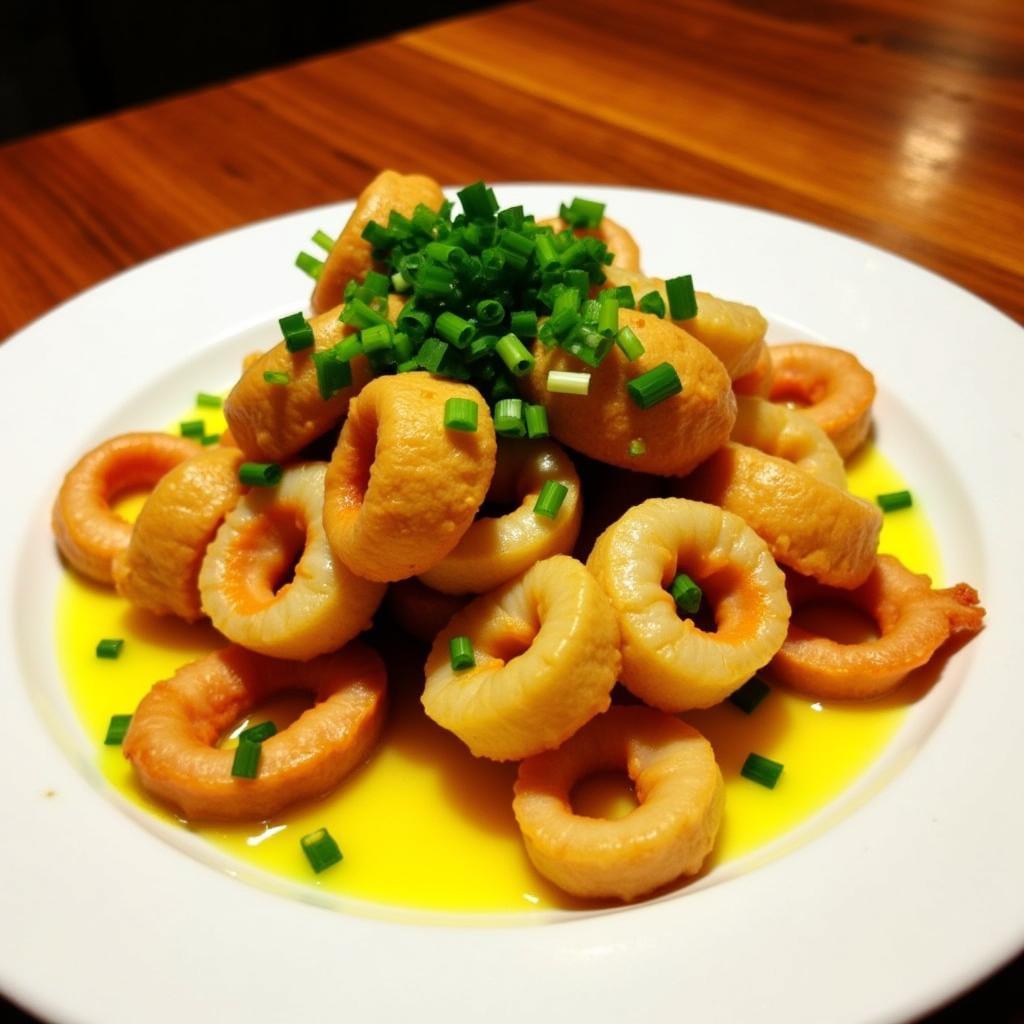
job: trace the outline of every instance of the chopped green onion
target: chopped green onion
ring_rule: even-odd
[[[437,373],[448,351],[448,344],[435,337],[427,338],[420,348],[416,358],[422,368],[432,373]]]
[[[300,311],[280,319],[279,325],[282,332],[287,350],[291,352],[297,352],[313,346],[314,342],[314,336],[312,328]]]
[[[333,248],[335,244],[335,239],[330,236],[323,231],[318,229],[313,235],[311,240],[320,248],[329,253]]]
[[[747,715],[751,714],[771,691],[769,686],[758,677],[754,676],[729,696],[728,700]]]
[[[278,730],[274,722],[268,720],[246,729],[241,732],[238,737],[239,741],[247,740],[251,742],[260,743],[276,734]]]
[[[617,296],[620,308],[634,309],[636,306],[636,299],[632,287],[628,285],[623,285],[613,289],[613,293]]]
[[[543,273],[560,266],[559,255],[551,235],[546,233],[538,233],[534,238],[536,258],[539,270]]]
[[[389,351],[394,347],[394,331],[390,323],[382,323],[364,329],[360,332],[359,339],[364,353],[369,354],[374,352]]]
[[[584,396],[588,394],[591,374],[583,372],[557,371],[548,371],[546,388],[548,392],[563,394]]]
[[[465,358],[468,363],[473,363],[482,359],[495,349],[498,339],[496,335],[485,335],[474,338],[465,353]]]
[[[332,399],[338,391],[351,385],[352,381],[352,372],[348,361],[339,358],[336,348],[314,353],[312,358],[316,372],[318,388],[322,399],[327,400]]]
[[[363,287],[367,289],[376,296],[386,298],[389,288],[389,280],[388,276],[373,270],[366,271],[363,281]]]
[[[200,439],[200,443],[205,446],[211,446],[218,443],[220,440],[221,436],[218,432],[217,434],[209,434],[205,435]]]
[[[450,639],[449,644],[451,666],[453,670],[459,671],[474,667],[476,663],[471,639],[467,636],[457,636]]]
[[[616,336],[616,343],[628,360],[633,361],[643,354],[645,350],[642,343],[634,331],[628,326],[623,326],[618,332]]]
[[[599,305],[599,312],[597,326],[598,334],[614,338],[618,332],[618,322],[619,306],[617,297],[611,292],[606,291],[601,293],[602,298]]]
[[[550,519],[555,519],[568,492],[568,486],[550,479],[544,482],[533,510],[536,515],[543,516]]]
[[[483,181],[479,181],[457,192],[458,197],[467,218],[472,221],[488,221],[493,220],[499,205],[492,189],[486,186]]]
[[[445,341],[461,349],[466,347],[474,337],[476,330],[472,323],[452,312],[446,310],[437,317],[434,326],[439,336]]]
[[[314,280],[319,280],[323,269],[324,262],[309,254],[301,250],[297,256],[295,261],[295,265]]]
[[[537,316],[535,311],[531,310],[515,311],[510,316],[510,332],[520,338],[532,338],[537,336]]]
[[[252,779],[256,778],[262,749],[262,743],[248,739],[244,739],[240,737],[234,755],[231,771],[233,777]]]
[[[527,404],[524,409],[524,416],[527,434],[530,439],[538,439],[550,437],[549,423],[546,409],[543,405],[535,404]]]
[[[529,372],[534,364],[534,357],[515,334],[509,333],[499,339],[495,347],[495,352],[513,374],[517,376],[522,376]]]
[[[413,338],[422,338],[431,327],[433,322],[429,314],[413,307],[411,302],[403,308],[397,319],[397,325],[399,330],[408,334]]]
[[[384,324],[388,322],[386,318],[371,307],[361,299],[355,297],[351,302],[347,302],[342,309],[339,320],[359,330],[379,324]]]
[[[478,321],[485,326],[492,326],[501,322],[504,318],[504,308],[501,302],[494,299],[483,299],[476,303],[475,310]]]
[[[218,395],[200,392],[196,396],[196,404],[198,407],[215,408],[220,408],[223,403],[223,399]]]
[[[666,310],[664,299],[658,291],[651,291],[641,297],[637,304],[637,311],[645,313],[649,313],[663,318]]]
[[[418,371],[421,369],[419,362],[415,357],[398,364],[396,368],[398,373],[402,373]]]
[[[911,507],[913,503],[912,495],[908,490],[893,492],[877,495],[876,500],[877,504],[881,507],[884,512],[889,512]]]
[[[391,284],[396,293],[404,293],[408,291],[412,288],[411,282],[405,278],[401,271],[397,271],[391,275]]]
[[[184,421],[179,424],[180,433],[182,437],[198,438],[202,437],[205,432],[205,424],[203,420],[193,420],[189,421]]]
[[[104,744],[114,746],[121,744],[127,732],[132,719],[132,714],[114,714],[110,719],[104,741]]]
[[[238,474],[240,482],[247,486],[276,486],[281,480],[283,473],[281,466],[275,463],[266,463],[244,462],[239,468]]]
[[[629,442],[628,451],[629,456],[634,457],[638,457],[644,455],[647,450],[646,442],[641,438],[633,439]]]
[[[523,437],[526,433],[526,429],[523,419],[523,404],[520,398],[506,398],[497,402],[494,411],[494,424],[495,430],[499,435],[511,437]]]
[[[560,216],[568,224],[574,228],[595,229],[599,227],[604,215],[605,204],[576,197],[568,207],[563,203],[560,207]]]
[[[98,642],[95,653],[98,658],[109,659],[117,659],[122,651],[125,641],[121,638],[104,638]]]
[[[467,432],[476,432],[478,423],[478,404],[471,399],[452,397],[446,400],[444,414],[444,426],[448,429],[452,429]]]
[[[628,382],[627,389],[634,402],[641,408],[646,410],[680,392],[684,389],[677,372],[671,364],[664,362]]]
[[[364,350],[361,334],[346,336],[330,350],[336,360],[347,363],[357,356],[363,354]]]
[[[413,354],[413,348],[412,341],[406,333],[399,331],[394,333],[393,338],[393,344],[394,356],[397,362],[402,362],[411,358]]]
[[[266,383],[273,385],[288,385],[291,380],[290,374],[279,371],[264,371],[263,378]]]
[[[675,320],[688,320],[697,315],[698,309],[691,274],[666,280],[665,284],[671,318]]]
[[[774,789],[784,768],[783,764],[752,752],[746,759],[741,769],[741,775],[769,789]]]
[[[695,614],[700,608],[703,595],[701,588],[685,573],[678,573],[674,579],[669,589],[674,600],[678,611],[685,614]]]
[[[443,298],[451,293],[455,277],[454,272],[437,264],[429,263],[424,265],[418,274],[414,286],[417,293],[429,298]]]
[[[395,235],[388,229],[376,222],[370,221],[363,229],[360,237],[369,243],[374,250],[380,250],[385,248],[391,244],[395,239]]]
[[[300,838],[300,844],[314,872],[318,874],[330,867],[342,861],[343,856],[336,842],[326,828],[321,828]]]

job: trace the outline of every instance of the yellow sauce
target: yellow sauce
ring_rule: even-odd
[[[368,762],[327,799],[289,811],[266,823],[235,827],[185,825],[227,853],[261,869],[328,891],[385,904],[450,911],[508,911],[577,906],[534,872],[523,851],[510,807],[515,768],[474,759],[458,740],[426,719],[419,705],[423,651],[411,641],[389,664],[391,711],[383,739]],[[896,731],[915,693],[904,690],[886,701],[854,706],[820,705],[775,689],[749,717],[730,704],[684,717],[707,735],[714,747],[726,781],[726,817],[709,867],[736,858],[780,837],[830,803],[878,757]],[[224,642],[209,625],[189,626],[134,610],[113,593],[68,574],[62,586],[57,615],[57,641],[70,696],[88,735],[95,737],[99,767],[110,784],[128,799],[171,821],[174,817],[140,791],[119,747],[103,747],[102,740],[111,715],[131,712],[153,682]],[[910,568],[942,579],[937,548],[925,515],[916,507],[886,516],[880,549],[897,554]],[[612,774],[579,786],[573,796],[577,812],[620,817],[636,803],[623,779]],[[850,465],[850,490],[865,497],[904,488],[903,480],[878,452],[869,448]],[[299,846],[299,837],[325,825],[339,843],[345,861],[317,877],[312,873]],[[738,775],[744,759],[752,750],[785,764],[778,787],[770,791]],[[285,698],[251,716],[252,722],[273,718],[281,728],[302,711],[302,701]],[[101,637],[124,637],[126,643],[118,661],[96,659],[94,646]],[[223,428],[218,412],[198,409],[189,418],[205,417],[210,432]],[[136,514],[143,498],[136,496],[118,506],[126,515]]]

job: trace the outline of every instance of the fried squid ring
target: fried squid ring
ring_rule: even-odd
[[[252,489],[227,516],[203,560],[199,579],[202,607],[217,629],[235,643],[272,657],[305,660],[339,648],[368,627],[386,588],[355,575],[333,557],[322,524],[325,466],[317,462],[288,467],[277,487]],[[282,584],[294,564],[294,578]]]
[[[760,356],[767,328],[767,321],[757,308],[742,303],[721,299],[707,292],[695,292],[698,314],[690,319],[671,321],[703,344],[720,360],[732,380],[742,377],[754,369]],[[628,272],[613,264],[605,270],[608,287],[631,286],[637,300],[650,291],[658,291],[669,308],[665,280]]]
[[[597,229],[575,229],[573,233],[578,237],[589,236],[597,238],[604,243],[614,258],[612,265],[623,270],[640,273],[640,251],[637,243],[630,232],[620,224],[605,216]],[[568,225],[560,216],[539,221],[537,226],[549,226],[557,234],[567,229]]]
[[[355,641],[341,651],[301,664],[268,658],[236,646],[217,651],[178,670],[172,678],[157,683],[139,704],[124,740],[123,751],[147,791],[178,809],[188,820],[265,820],[295,802],[327,793],[364,760],[376,739],[384,718],[386,679],[383,662],[373,651]],[[224,733],[275,693],[293,688],[313,693],[316,703],[285,729],[262,742],[257,776],[251,780],[231,776],[234,751],[216,747]]]
[[[470,527],[490,485],[495,466],[496,444],[493,423],[486,403],[472,386],[435,378],[426,373],[412,372],[374,379],[353,402],[329,466],[325,489],[324,523],[334,554],[350,569],[369,580],[389,582],[420,574],[444,559]],[[479,406],[476,432],[445,429],[445,402],[452,397],[472,400]]]
[[[132,532],[132,525],[112,510],[111,503],[116,496],[137,488],[151,487],[177,465],[202,451],[201,445],[188,439],[157,432],[123,434],[107,440],[86,454],[66,475],[52,509],[52,527],[59,550],[71,565],[82,574],[102,583],[113,583],[112,564],[114,557],[128,547]]]
[[[584,566],[568,556],[558,555],[533,565],[523,576],[477,599],[455,615],[435,640],[426,663],[426,684],[421,700],[428,716],[463,740],[474,755],[500,761],[517,760],[558,746],[591,718],[608,707],[620,665],[618,629],[610,602]],[[476,666],[457,671],[450,665],[449,640],[468,635],[475,653]]]
[[[699,502],[671,498],[651,499],[630,510],[600,536],[588,560],[588,567],[613,603],[622,635],[622,680],[630,691],[652,706],[673,712],[716,705],[771,660],[785,639],[790,612],[784,578],[763,541],[736,515]],[[702,588],[718,626],[715,632],[704,632],[693,620],[681,618],[668,588],[678,572],[685,572]]]
[[[424,643],[431,645],[438,634],[450,621],[456,612],[462,609],[470,600],[470,596],[454,596],[434,590],[414,578],[388,585],[387,604],[395,620],[402,629]]]
[[[353,212],[335,242],[323,266],[313,292],[311,303],[314,313],[320,313],[341,302],[346,284],[352,279],[363,280],[367,272],[374,268],[371,244],[361,237],[366,225],[373,220],[386,228],[391,210],[411,218],[417,205],[422,204],[435,211],[443,204],[444,196],[437,182],[423,175],[402,175],[392,170],[384,170],[368,184],[358,198]]]
[[[591,721],[560,748],[525,760],[518,769],[513,807],[529,858],[539,872],[562,889],[580,897],[634,900],[686,875],[696,874],[714,845],[723,812],[724,784],[710,744],[699,732],[675,718],[649,708],[616,706]],[[590,774],[625,768],[634,785],[638,806],[618,821],[576,815],[571,804],[572,787]]]
[[[863,583],[873,568],[883,516],[877,507],[785,460],[730,441],[678,486],[684,496],[718,505],[742,517],[767,543],[776,560],[798,572],[834,586],[850,589]]]
[[[325,401],[320,390],[313,355],[332,347],[354,330],[338,319],[343,306],[338,306],[309,320],[314,336],[314,346],[293,353],[281,342],[247,366],[224,403],[224,414],[237,446],[252,460],[282,462],[299,452],[341,420],[347,411],[351,400],[372,376],[365,356],[359,355],[349,361],[353,382]],[[394,295],[389,298],[389,317],[393,322],[405,301]],[[288,385],[269,383],[264,375],[269,373],[286,374]]]
[[[773,375],[771,351],[768,345],[762,343],[757,361],[752,370],[733,380],[733,389],[737,396],[742,395],[766,398],[770,396],[773,379]]]
[[[420,577],[427,586],[448,594],[484,593],[522,573],[536,562],[553,555],[571,553],[579,533],[582,511],[580,482],[572,462],[562,448],[553,442],[503,440],[499,444],[495,471],[486,500],[498,503],[520,502],[515,510],[502,516],[477,518],[449,554]],[[568,491],[555,519],[536,515],[534,506],[545,482],[551,480],[563,484]]]
[[[815,634],[791,621],[786,641],[771,663],[770,676],[795,689],[819,699],[866,699],[881,696],[897,686],[911,671],[925,664],[950,636],[962,632],[975,634],[982,628],[985,609],[978,606],[978,593],[964,582],[947,589],[932,589],[930,577],[912,572],[893,556],[879,554],[874,569],[864,583],[855,589],[838,591],[799,577],[790,580],[790,595],[795,608],[820,600],[845,601],[862,610],[876,622],[880,637],[860,643],[843,644]]]
[[[203,617],[198,582],[201,564],[207,549],[228,512],[238,503],[244,490],[237,474],[244,457],[239,449],[212,447],[176,466],[159,481],[136,519],[128,547],[116,556],[113,563],[114,583],[119,593],[137,606],[159,615],[172,614],[193,623]]]
[[[626,469],[661,475],[684,475],[705,459],[727,439],[735,418],[735,400],[727,373],[708,349],[668,320],[623,308],[619,313],[619,327],[628,326],[637,334],[646,351],[631,362],[616,345],[592,372],[587,396],[554,393],[547,390],[548,371],[578,371],[581,365],[577,358],[558,346],[536,345],[534,366],[525,381],[531,400],[546,405],[552,434],[559,441],[592,458]],[[683,385],[682,392],[642,410],[627,392],[627,382],[665,362],[675,369]],[[644,451],[631,455],[633,441],[643,441]]]
[[[773,380],[769,396],[773,402],[795,401],[802,406],[801,411],[816,422],[830,438],[842,457],[849,457],[865,440],[870,430],[872,406],[876,392],[874,377],[851,353],[835,348],[807,343],[796,342],[771,346]]]

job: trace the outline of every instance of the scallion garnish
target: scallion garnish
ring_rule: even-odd
[[[375,352],[383,352],[391,350],[394,346],[394,331],[390,323],[380,323],[364,329],[360,332],[359,339],[364,353],[368,355]]]
[[[196,396],[195,404],[199,407],[212,408],[220,408],[223,403],[223,399],[218,395],[209,393],[199,392]]]
[[[281,480],[283,473],[281,466],[276,463],[265,463],[245,462],[239,467],[238,474],[241,484],[248,486],[258,486],[265,487],[276,486]]]
[[[628,448],[628,454],[632,457],[637,457],[646,453],[647,449],[645,441],[641,438],[631,439]]]
[[[522,376],[529,372],[534,364],[534,358],[515,334],[509,333],[499,339],[495,347],[495,352],[511,372],[517,376]]]
[[[279,319],[279,324],[288,352],[298,352],[313,346],[314,342],[314,336],[312,328],[300,311]]]
[[[504,318],[505,313],[504,308],[501,302],[493,298],[481,299],[476,305],[475,310],[476,316],[479,322],[485,326],[493,326],[501,322]]]
[[[526,428],[523,418],[523,401],[518,398],[507,398],[497,402],[494,409],[494,425],[496,433],[502,436],[511,437],[523,437],[526,433]]]
[[[387,324],[388,322],[385,316],[375,310],[362,299],[356,298],[344,305],[338,319],[342,322],[360,330],[379,324]]]
[[[527,435],[531,439],[542,439],[550,436],[549,424],[546,409],[543,405],[535,404],[529,404],[524,407],[524,417]]]
[[[627,389],[634,402],[641,408],[645,410],[683,391],[683,386],[676,370],[671,364],[664,362],[628,382]]]
[[[98,658],[109,659],[117,659],[122,651],[125,641],[121,638],[105,638],[100,640],[97,644],[95,653]]]
[[[783,764],[754,753],[750,753],[746,759],[741,769],[741,775],[769,789],[774,789],[784,768]]]
[[[263,378],[266,383],[273,385],[289,385],[291,378],[288,373],[280,371],[264,371]]]
[[[476,662],[471,639],[467,636],[455,636],[450,639],[449,644],[451,668],[456,671],[461,671],[475,666]]]
[[[584,396],[588,394],[591,374],[582,372],[558,371],[548,371],[546,390],[553,393]]]
[[[618,324],[619,304],[614,292],[606,291],[601,293],[597,326],[598,333],[608,337],[615,337],[619,331]]]
[[[701,588],[685,573],[678,573],[672,582],[669,589],[679,612],[690,615],[695,614],[700,608],[703,595]]]
[[[329,253],[335,244],[335,239],[330,236],[323,231],[318,229],[313,235],[311,240],[320,248]]]
[[[416,356],[420,367],[432,373],[437,373],[448,351],[449,345],[438,338],[433,337],[425,340]]]
[[[538,321],[536,312],[532,310],[520,310],[512,313],[510,317],[510,332],[521,339],[527,339],[537,337]]]
[[[551,519],[556,518],[564,500],[568,493],[568,486],[553,480],[546,480],[542,486],[533,510],[535,514]]]
[[[876,502],[884,512],[891,512],[911,507],[913,503],[912,495],[908,490],[893,492],[877,495]]]
[[[569,206],[562,204],[560,208],[560,217],[573,228],[582,229],[595,229],[599,227],[604,215],[605,204],[576,197]]]
[[[643,354],[645,350],[642,343],[634,331],[628,326],[624,326],[616,333],[616,343],[628,360],[633,361]]]
[[[623,285],[614,289],[614,293],[618,300],[620,308],[633,309],[636,307],[636,301],[634,293],[631,286]]]
[[[321,828],[300,838],[300,844],[314,872],[318,874],[343,860],[343,856],[337,844],[326,828]]]
[[[728,701],[748,715],[753,713],[759,705],[770,692],[770,687],[755,675],[729,696]]]
[[[197,438],[202,437],[205,432],[205,424],[203,420],[192,420],[180,422],[179,427],[180,433],[182,437]]]
[[[461,349],[467,347],[475,335],[476,330],[473,324],[454,313],[447,311],[440,314],[435,321],[434,327],[440,337],[445,341]]]
[[[253,779],[257,776],[262,746],[261,742],[250,739],[244,739],[240,737],[234,755],[231,771],[232,776],[240,778]]]
[[[261,743],[276,734],[278,730],[274,722],[268,720],[246,729],[241,732],[238,737],[239,741],[246,740],[252,742]]]
[[[478,424],[478,404],[471,399],[452,397],[446,400],[444,414],[444,426],[449,429],[467,432],[476,432]]]
[[[666,310],[664,299],[658,291],[650,291],[640,298],[637,304],[637,311],[652,314],[663,318]]]
[[[500,207],[493,191],[482,181],[478,181],[457,192],[458,197],[467,218],[473,221],[491,221]]]
[[[104,741],[104,745],[120,745],[122,742],[129,728],[132,718],[132,714],[114,714],[110,719]]]
[[[337,351],[338,345],[333,348],[313,353],[312,357],[315,369],[319,393],[325,401],[331,399],[339,391],[351,385],[352,381],[352,372],[348,361],[340,358]]]
[[[296,257],[295,265],[314,280],[318,280],[321,275],[324,265],[323,261],[301,250]]]
[[[665,285],[671,319],[676,320],[688,320],[697,315],[698,309],[691,274],[666,280]]]
[[[221,437],[220,433],[214,434],[206,434],[200,439],[200,443],[204,446],[211,446],[218,443]]]

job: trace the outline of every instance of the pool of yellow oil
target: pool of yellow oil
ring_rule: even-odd
[[[328,891],[379,903],[432,910],[493,912],[579,906],[534,873],[520,842],[510,806],[515,767],[474,759],[456,738],[427,720],[419,706],[423,651],[411,641],[408,646],[388,644],[390,711],[385,733],[369,761],[328,798],[290,810],[266,822],[241,826],[183,825],[225,852],[258,868]],[[898,728],[915,693],[899,691],[889,700],[854,706],[813,702],[775,689],[750,716],[730,704],[683,716],[710,738],[726,780],[726,814],[710,866],[732,860],[782,836],[835,799],[879,756]],[[171,821],[174,817],[139,789],[119,747],[105,747],[102,741],[111,715],[131,712],[154,681],[170,676],[178,667],[225,643],[209,624],[190,626],[137,611],[110,591],[68,574],[62,584],[56,625],[58,645],[69,693],[88,735],[95,737],[98,765],[109,783],[128,799]],[[912,568],[942,579],[938,551],[924,512],[918,507],[886,515],[881,545]],[[624,778],[613,775],[586,781],[572,794],[577,812],[616,818],[635,805]],[[850,465],[850,490],[867,498],[907,486],[896,470],[870,447]],[[326,826],[343,850],[343,862],[314,876],[298,844],[301,836]],[[740,766],[751,751],[784,763],[786,769],[772,791],[739,776]],[[274,719],[281,728],[303,710],[302,701],[285,697],[253,714],[247,722]],[[94,653],[98,639],[121,636],[126,642],[118,660],[99,660]],[[224,426],[216,411],[197,410],[213,432]],[[118,506],[127,516],[136,514],[144,496],[133,496]]]

